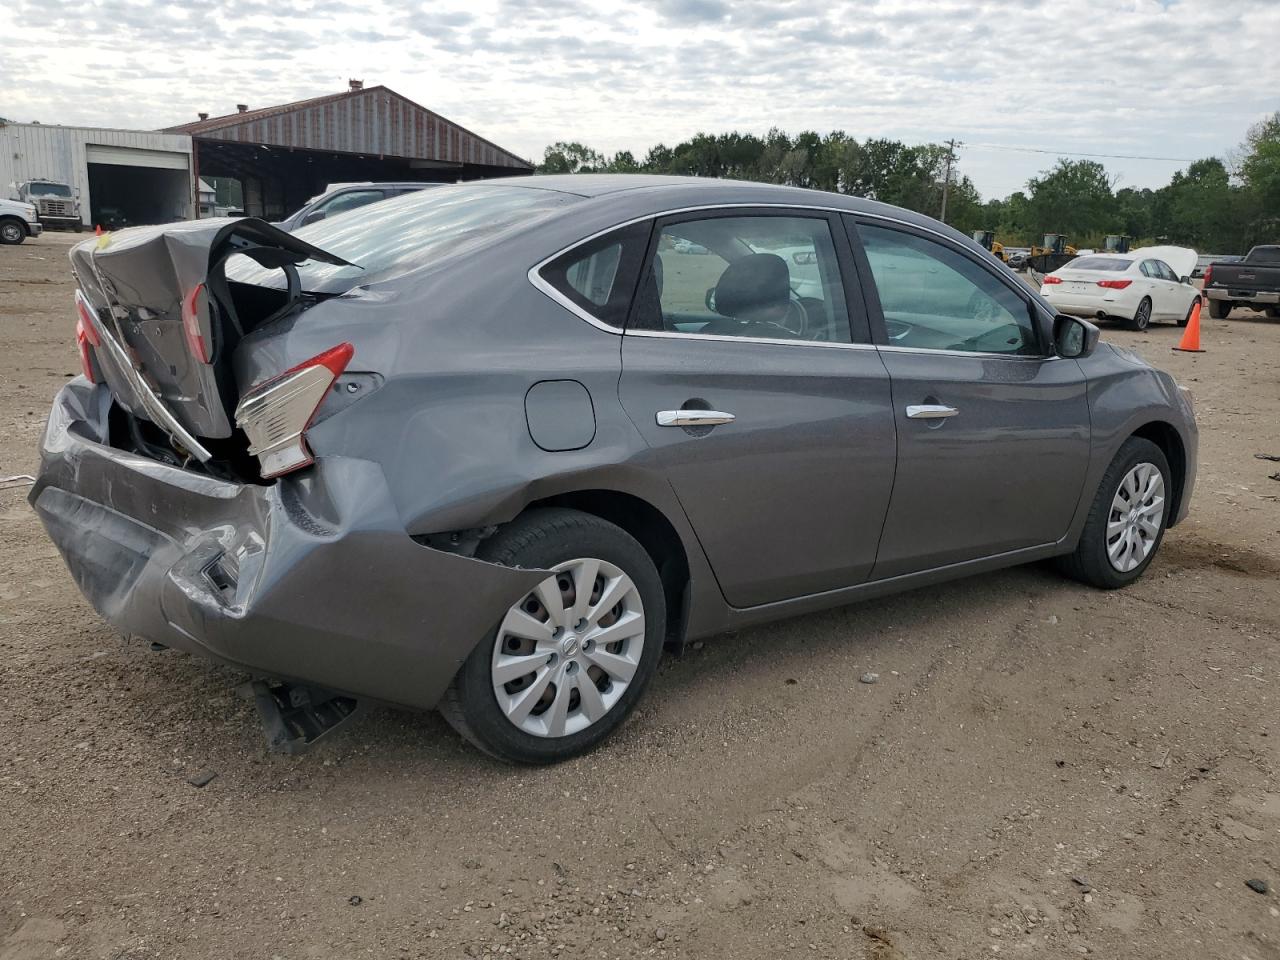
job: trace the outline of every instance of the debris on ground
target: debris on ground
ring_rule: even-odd
[[[218,775],[216,771],[207,770],[203,770],[188,778],[187,782],[197,788],[202,788],[208,785]]]
[[[1259,879],[1250,879],[1245,882],[1247,887],[1257,893],[1264,895],[1269,892],[1269,887],[1266,881]]]
[[[864,672],[859,679],[862,684],[876,684],[879,680],[879,674],[872,672]]]

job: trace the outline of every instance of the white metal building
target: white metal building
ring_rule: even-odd
[[[36,124],[0,123],[0,190],[6,190],[9,183],[42,178],[68,183],[79,196],[83,223],[88,227],[104,222],[136,224],[169,222],[195,217],[195,184],[191,136],[181,134]]]

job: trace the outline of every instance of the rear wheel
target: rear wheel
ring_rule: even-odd
[[[1139,304],[1132,319],[1128,321],[1127,325],[1131,330],[1144,331],[1149,327],[1151,320],[1152,303],[1150,298],[1144,297]]]
[[[550,576],[506,610],[497,629],[474,649],[456,676],[439,709],[451,725],[475,745],[499,759],[527,763],[557,762],[588,750],[610,734],[634,707],[657,666],[665,634],[665,598],[655,564],[641,545],[621,528],[592,515],[564,509],[531,510],[483,544],[479,557],[506,565],[551,570]]]
[[[1103,589],[1114,589],[1125,586],[1140,577],[1154,557],[1163,538],[1170,505],[1171,479],[1167,458],[1157,445],[1143,438],[1131,437],[1119,450],[1101,481],[1076,550],[1058,561],[1060,569],[1070,577]]]
[[[1280,319],[1280,306],[1267,306],[1265,309],[1266,316],[1272,319]]]
[[[14,219],[0,220],[0,243],[13,245],[22,243],[26,236],[26,229],[20,222]]]
[[[1231,312],[1232,306],[1231,301],[1221,300],[1209,300],[1209,311],[1211,318],[1218,320],[1226,319]]]

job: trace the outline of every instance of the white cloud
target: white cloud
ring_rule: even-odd
[[[15,120],[148,128],[187,122],[203,109],[214,115],[343,90],[349,77],[384,84],[517,153],[536,159],[553,139],[580,140],[607,152],[675,143],[697,132],[842,129],[853,135],[939,142],[953,136],[965,142],[960,165],[986,195],[1009,193],[1055,159],[1048,155],[1002,151],[981,144],[1192,158],[1228,152],[1254,120],[1278,108],[1280,5],[1273,0],[1075,0],[855,0],[814,5],[810,0],[653,0],[647,3],[590,3],[585,0],[422,0],[412,6],[323,0],[285,6],[266,0],[212,0],[197,7],[139,0],[10,0],[0,11],[0,36],[32,38],[0,63],[0,114]],[[1160,185],[1180,164],[1170,162],[1107,160],[1124,185]]]

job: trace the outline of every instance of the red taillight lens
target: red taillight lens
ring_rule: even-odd
[[[100,346],[100,338],[97,330],[93,309],[81,291],[77,290],[75,298],[77,317],[75,328],[75,336],[83,374],[92,383],[96,383],[92,353],[90,348]]]
[[[1213,278],[1213,265],[1208,265],[1204,272],[1202,286],[1207,287],[1211,285]]]
[[[94,347],[101,346],[100,339],[96,326],[96,316],[93,309],[81,291],[77,289],[75,299],[78,318],[77,330],[83,330],[85,336]]]
[[[201,306],[205,299],[205,286],[203,283],[195,286],[183,300],[182,309],[182,320],[184,332],[189,351],[193,357],[203,363],[209,363],[211,354],[207,339],[204,334],[201,319]]]
[[[1124,289],[1131,285],[1132,280],[1126,279],[1109,279],[1097,281],[1097,286],[1110,289]]]
[[[1043,282],[1047,285],[1062,284],[1062,278],[1050,275],[1045,277]]]
[[[275,477],[311,464],[314,460],[305,440],[305,432],[335,380],[346,368],[355,352],[351,343],[342,343],[247,391],[238,404],[235,413],[236,422],[249,438],[249,452],[259,458],[261,475],[265,478]]]

